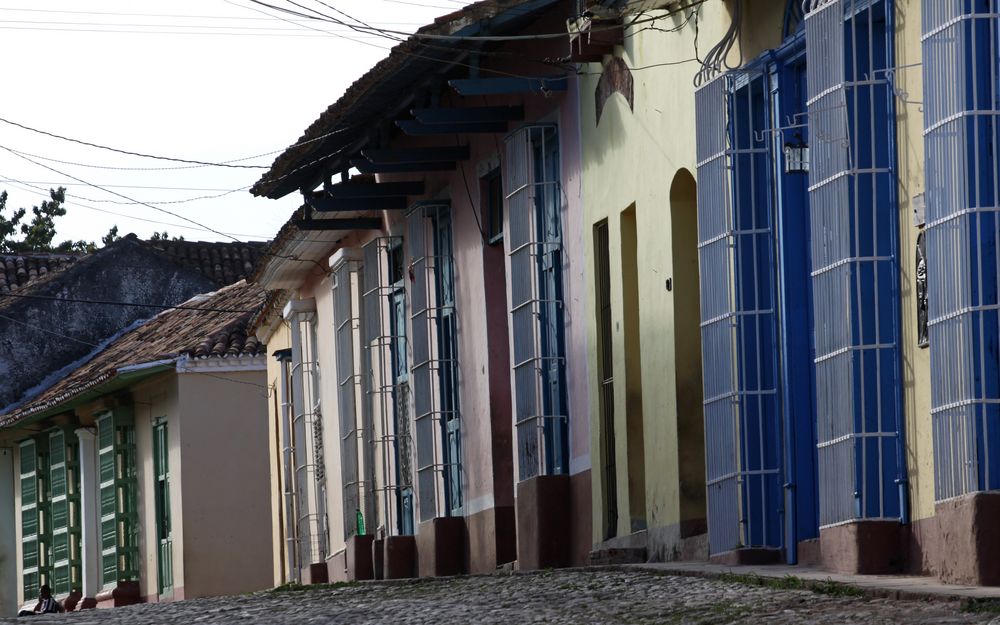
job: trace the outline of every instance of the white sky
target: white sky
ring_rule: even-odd
[[[393,42],[375,35],[360,34],[334,24],[301,20],[291,23],[267,16],[276,13],[245,0],[0,0],[0,118],[69,137],[137,152],[211,162],[225,161],[285,149],[355,80],[386,54]],[[191,224],[145,206],[114,203],[128,200],[76,182],[67,175],[117,191],[129,198],[155,204],[217,194],[251,185],[265,170],[210,167],[156,171],[100,169],[36,158],[121,168],[176,167],[181,164],[122,155],[51,138],[0,122],[0,147],[32,155],[31,159],[67,174],[62,176],[0,148],[0,188],[9,191],[8,209],[32,206],[45,199],[24,181],[46,190],[61,184],[67,187],[67,215],[57,220],[57,243],[68,238],[98,241],[116,223],[122,235],[133,232],[144,238],[159,230],[191,240],[228,240],[213,233],[190,228]],[[244,240],[271,238],[301,201],[297,193],[278,201],[255,198],[243,189],[227,196],[159,206]],[[464,5],[464,0],[324,0],[329,5],[376,26],[408,32]],[[276,153],[242,162],[270,166]],[[332,15],[318,0],[293,0]],[[268,0],[270,4],[296,8],[287,0]]]

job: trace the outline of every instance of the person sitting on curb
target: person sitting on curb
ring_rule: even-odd
[[[52,596],[50,587],[44,584],[40,589],[39,599],[33,610],[23,609],[18,614],[19,617],[51,613],[60,613],[64,611],[62,605]]]

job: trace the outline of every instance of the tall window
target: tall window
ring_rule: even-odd
[[[804,19],[809,70],[809,120],[811,137],[810,210],[814,306],[817,428],[821,526],[857,519],[899,519],[905,496],[905,468],[902,461],[899,331],[900,321],[898,211],[896,200],[894,95],[886,71],[892,67],[892,0],[833,0],[809,11]]]
[[[52,567],[51,584],[53,592],[58,595],[66,594],[81,587],[80,571],[81,553],[81,540],[78,447],[76,436],[71,431],[59,428],[48,432],[49,463],[49,512],[51,528],[51,544],[50,559]]]
[[[34,438],[19,443],[20,471],[22,558],[22,570],[23,594],[26,602],[38,596],[40,586],[50,582],[49,576],[47,550],[48,540],[46,528],[46,488],[45,471],[46,457],[42,450],[47,449],[47,440],[40,446]]]
[[[565,382],[565,352],[563,292],[562,201],[561,195],[558,129],[553,125],[528,125],[506,137],[504,170],[508,220],[505,238],[509,258],[511,331],[513,335],[512,369],[514,380],[514,407],[519,480],[538,476],[568,473],[568,415]]]
[[[1000,271],[998,267],[998,244],[1000,240],[1000,70],[1000,20],[996,17],[1000,7],[995,0],[970,0],[946,2],[923,2],[923,53],[927,220],[926,233],[928,332],[931,366],[931,390],[936,500],[942,500],[973,492],[1000,488],[1000,354]]]
[[[615,418],[611,283],[608,220],[603,220],[594,227],[594,247],[597,309],[598,371],[600,383],[599,400],[601,447],[602,481],[605,518],[605,540],[616,536],[618,524]]]
[[[104,588],[109,589],[121,582],[138,580],[139,566],[137,517],[137,500],[135,446],[135,431],[130,410],[117,409],[103,413],[97,420],[100,504],[101,581]]]
[[[504,197],[502,176],[500,168],[496,167],[481,178],[482,204],[484,209],[488,242],[491,245],[502,243],[504,227]]]
[[[411,298],[412,350],[413,356],[412,379],[415,425],[419,515],[422,521],[436,517],[460,514],[463,502],[461,467],[461,427],[458,398],[458,361],[452,238],[451,206],[446,202],[431,201],[417,206],[408,216],[408,239],[412,277]]]
[[[343,256],[332,265],[333,275],[334,322],[336,345],[338,403],[340,420],[341,468],[345,538],[373,533],[374,508],[372,487],[374,467],[372,461],[373,430],[370,406],[365,399],[365,354],[361,332],[361,301],[364,290],[361,261],[354,256],[345,254],[354,250],[342,250]]]
[[[160,595],[171,591],[173,587],[173,550],[171,520],[170,493],[169,450],[167,432],[167,423],[165,419],[159,419],[153,425],[153,436],[154,494],[156,522],[158,589]]]
[[[376,479],[373,488],[378,499],[379,521],[391,535],[408,535],[414,532],[414,497],[409,405],[410,385],[407,352],[405,270],[401,237],[379,237],[364,247],[364,335],[368,373],[367,381],[373,416],[373,448]]]

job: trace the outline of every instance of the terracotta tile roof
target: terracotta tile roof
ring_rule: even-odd
[[[278,155],[271,167],[249,191],[256,196],[281,197],[305,184],[320,170],[333,166],[347,146],[365,137],[370,130],[371,119],[400,104],[400,94],[410,91],[409,87],[441,68],[440,60],[451,59],[474,45],[458,40],[428,40],[412,36],[392,48],[388,56],[374,66],[356,81],[309,126],[297,142]],[[418,34],[451,35],[478,24],[485,30],[490,20],[533,1],[529,0],[482,0],[443,16],[417,30]]]
[[[6,293],[26,285],[48,274],[57,272],[67,268],[75,263],[82,256],[77,254],[25,253],[23,254],[0,254],[0,293]]]
[[[145,244],[167,254],[180,264],[193,268],[220,286],[231,284],[239,280],[250,278],[253,273],[254,266],[258,259],[265,254],[267,242],[210,242],[145,240]]]
[[[250,332],[250,321],[264,304],[265,294],[258,286],[241,281],[214,292],[194,297],[182,305],[214,310],[208,313],[176,308],[163,312],[117,338],[40,394],[5,415],[0,415],[0,427],[8,426],[21,419],[64,403],[113,378],[125,367],[186,356],[193,358],[225,358],[266,355],[266,347]]]

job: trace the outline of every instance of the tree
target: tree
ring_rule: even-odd
[[[0,252],[9,252],[13,251],[11,237],[16,231],[27,211],[22,208],[14,211],[10,217],[5,217],[6,204],[8,196],[7,192],[4,191],[0,193]]]
[[[152,241],[184,241],[184,236],[176,237],[171,237],[166,230],[161,233],[159,232],[154,232],[151,238]]]
[[[102,237],[102,243],[105,247],[113,243],[121,238],[118,234],[118,229],[117,225],[113,225],[112,227],[106,235]]]
[[[4,192],[0,193],[0,252],[46,252],[69,253],[89,253],[97,250],[94,242],[65,240],[54,247],[52,243],[56,236],[55,219],[66,214],[64,204],[66,191],[64,187],[49,191],[50,199],[31,209],[32,217],[30,223],[22,223],[28,211],[23,208],[13,211],[10,217],[4,216],[8,194]],[[18,231],[24,238],[16,241],[12,238]]]

